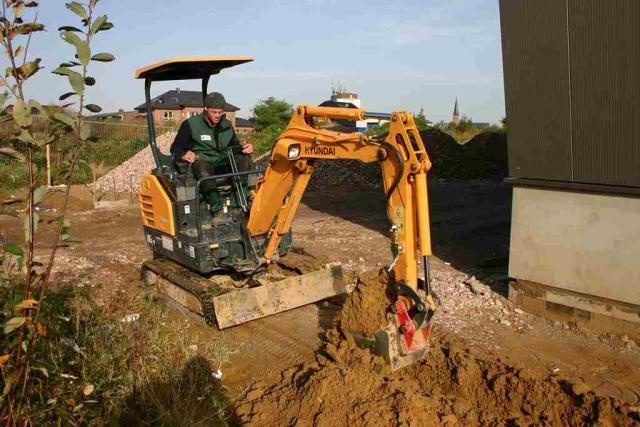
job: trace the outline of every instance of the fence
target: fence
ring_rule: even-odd
[[[80,157],[81,162],[75,176],[74,183],[88,183],[92,180],[91,165],[104,165],[100,172],[105,173],[129,158],[149,144],[148,129],[146,125],[104,121],[84,121],[91,126],[91,134],[97,136],[97,142],[88,141]],[[38,171],[38,176],[46,182],[48,169],[52,184],[56,184],[67,169],[75,142],[72,138],[63,136],[49,145],[49,164],[44,150],[39,150],[34,158]],[[14,160],[4,156],[0,156],[0,188],[10,189],[19,188],[26,185],[27,177],[26,170]],[[5,123],[0,125],[0,140],[5,147],[14,132],[14,123]],[[45,131],[49,121],[46,116],[34,116],[32,130],[36,135]],[[174,127],[156,126],[156,134],[160,135],[164,133],[174,131]],[[21,152],[25,152],[26,146],[18,142],[13,142],[11,146]]]

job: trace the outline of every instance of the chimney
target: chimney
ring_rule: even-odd
[[[180,87],[176,88],[177,96],[181,95],[180,94],[180,88],[178,88]]]

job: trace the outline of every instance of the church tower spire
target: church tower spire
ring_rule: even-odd
[[[453,125],[458,125],[459,121],[459,117],[458,100],[456,96],[452,118],[451,122],[452,122]]]

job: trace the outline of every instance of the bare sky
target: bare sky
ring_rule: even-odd
[[[90,101],[102,105],[105,111],[129,110],[143,102],[143,83],[133,78],[135,69],[173,57],[233,55],[254,57],[255,61],[223,72],[212,80],[210,87],[224,93],[228,101],[242,108],[238,116],[249,117],[254,103],[271,95],[294,104],[317,104],[329,98],[332,86],[338,83],[359,94],[365,109],[372,111],[410,110],[416,112],[423,108],[428,118],[435,121],[450,119],[455,98],[459,97],[460,111],[478,121],[496,122],[504,116],[504,102],[498,0],[407,0],[399,3],[375,0],[216,1],[198,0],[178,2],[174,0],[100,0],[98,12],[109,16],[115,28],[98,34],[93,52],[109,51],[118,59],[109,64],[95,63],[91,72],[99,83],[88,91]],[[56,29],[62,25],[77,25],[76,16],[67,11],[62,0],[42,0],[39,21],[47,26],[48,32],[35,34],[29,54],[42,59],[45,67],[30,83],[27,95],[45,103],[54,102],[60,94],[67,92],[67,82],[49,72],[73,54],[72,48],[58,37]],[[154,95],[175,88],[198,90],[198,83],[172,82],[156,85]]]

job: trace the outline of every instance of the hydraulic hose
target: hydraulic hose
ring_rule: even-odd
[[[375,140],[374,143],[382,146],[389,151],[393,153],[396,157],[399,163],[399,173],[395,178],[386,195],[385,195],[387,202],[388,202],[392,194],[395,190],[399,184],[404,172],[404,161],[400,152],[398,149],[389,143],[383,140]]]

